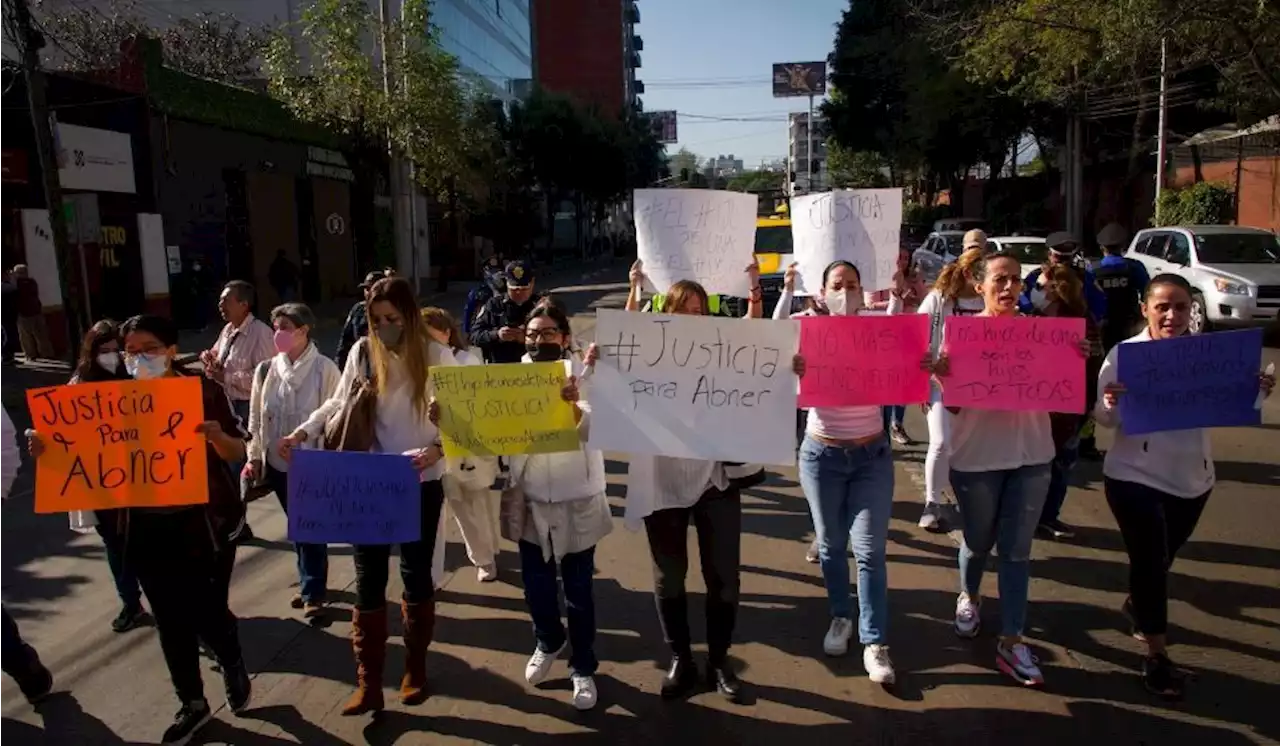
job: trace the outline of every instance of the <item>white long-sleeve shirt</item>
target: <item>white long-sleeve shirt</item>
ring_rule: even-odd
[[[1147,433],[1133,436],[1125,434],[1119,408],[1107,408],[1102,393],[1107,386],[1117,381],[1119,344],[1108,353],[1099,373],[1098,388],[1099,394],[1094,413],[1097,425],[1115,429],[1115,439],[1104,460],[1104,476],[1117,480],[1137,483],[1168,494],[1184,498],[1199,497],[1213,488],[1216,479],[1208,429],[1195,429]],[[1149,330],[1145,329],[1140,333],[1120,343],[1125,344],[1151,341]]]
[[[21,464],[21,452],[18,445],[16,429],[5,409],[0,408],[1,419],[0,423],[0,464],[2,471],[2,498],[8,498]]]
[[[392,357],[385,393],[378,397],[376,412],[374,451],[381,453],[398,454],[429,447],[438,440],[438,429],[430,421],[426,407],[419,411],[415,409],[410,380],[403,363]],[[348,357],[335,395],[318,408],[299,428],[308,433],[308,442],[313,443],[323,436],[324,424],[341,410],[353,382],[363,373],[369,340],[365,338],[357,341]],[[457,365],[456,361],[449,348],[430,341],[428,349],[429,365]],[[439,479],[445,470],[445,460],[441,459],[421,475],[424,482]],[[431,381],[427,379],[427,398],[431,396]]]

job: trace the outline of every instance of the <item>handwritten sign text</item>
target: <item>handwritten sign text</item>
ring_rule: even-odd
[[[432,368],[432,379],[440,409],[440,429],[446,455],[453,458],[562,452],[580,448],[580,438],[574,420],[573,405],[563,400],[560,392],[566,381],[566,372],[563,362],[473,366],[437,366]]]
[[[1085,359],[1079,348],[1085,334],[1085,320],[1062,318],[953,316],[945,322],[944,349],[949,361],[950,372],[943,379],[943,403],[948,406],[993,410],[1042,411],[1080,414],[1085,412]]]
[[[929,398],[929,373],[920,369],[921,361],[929,349],[929,317],[917,314],[898,316],[825,316],[805,317],[800,320],[800,354],[805,358],[806,372],[800,383],[799,407],[906,404],[924,402]]]
[[[288,538],[297,543],[337,543],[359,545],[395,544],[416,541],[421,538],[421,496],[419,478],[408,456],[376,453],[300,450],[294,452],[288,475],[289,487]]]
[[[792,228],[795,258],[799,265],[800,275],[797,284],[797,295],[815,295],[822,289],[822,272],[835,260],[848,260],[858,268],[863,290],[872,291],[892,288],[899,252],[903,198],[901,189],[857,189],[834,191],[797,197],[791,201]]]
[[[680,280],[695,280],[710,293],[746,298],[749,293],[749,280],[744,270],[752,263],[758,197],[752,194],[698,189],[641,189],[634,192],[635,219],[639,257],[643,264],[650,291],[665,293],[671,285]]]

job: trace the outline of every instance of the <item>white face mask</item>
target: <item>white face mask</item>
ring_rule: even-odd
[[[1036,309],[1042,311],[1048,307],[1049,301],[1046,293],[1040,286],[1032,289],[1030,296],[1031,303]]]
[[[119,352],[103,352],[96,355],[96,361],[99,366],[105,370],[112,373],[118,373],[122,362]]]
[[[146,380],[160,378],[167,372],[167,359],[161,355],[137,355],[129,357],[126,363],[126,368],[131,377],[137,380]]]
[[[828,291],[825,297],[826,306],[831,315],[838,316],[855,315],[862,305],[861,294],[850,290],[842,290],[838,291]]]

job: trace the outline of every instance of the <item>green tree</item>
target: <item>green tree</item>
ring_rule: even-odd
[[[785,173],[763,170],[749,170],[728,179],[726,186],[728,190],[744,192],[759,192],[782,189],[784,183]]]
[[[837,142],[832,141],[827,143],[827,171],[831,186],[835,188],[882,188],[890,186],[885,158],[880,154],[873,151],[853,151],[842,146]]]
[[[180,17],[164,28],[156,28],[142,15],[135,0],[106,0],[92,5],[64,4],[42,10],[39,15],[41,25],[53,43],[45,48],[45,64],[51,67],[81,71],[111,69],[119,66],[121,46],[128,39],[139,36],[149,36],[161,39],[167,67],[201,77],[227,83],[239,82],[255,76],[258,71],[258,60],[269,37],[265,29],[246,25],[229,13],[200,12],[190,17]]]
[[[680,178],[682,174],[687,172],[689,181],[693,181],[693,175],[699,172],[702,159],[696,154],[682,146],[675,154],[669,157],[668,163],[671,174]]]
[[[317,0],[304,11],[293,36],[283,29],[273,35],[264,58],[271,93],[282,100],[300,119],[315,122],[350,137],[354,143],[371,151],[391,149],[416,164],[419,182],[443,201],[449,201],[466,168],[466,111],[478,92],[462,83],[456,60],[439,46],[437,29],[431,22],[427,0],[404,0],[402,19],[388,23],[384,31],[364,0]],[[369,39],[385,39],[377,54],[370,55],[365,48]]]

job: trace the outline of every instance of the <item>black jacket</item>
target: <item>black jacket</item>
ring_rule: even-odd
[[[491,363],[519,363],[526,352],[526,345],[523,338],[515,341],[503,341],[498,338],[498,331],[503,327],[523,328],[529,315],[541,296],[535,295],[524,303],[518,305],[511,301],[509,295],[504,294],[495,297],[486,302],[477,316],[470,335],[471,342],[476,346],[481,348],[485,361]]]
[[[358,301],[351,308],[343,327],[335,360],[340,370],[344,369],[347,356],[358,340],[368,335],[368,322],[365,301]]]

